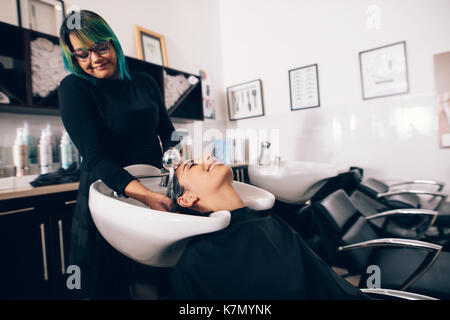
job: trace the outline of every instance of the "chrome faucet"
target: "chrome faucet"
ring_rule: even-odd
[[[168,180],[166,184],[167,188],[167,196],[172,200],[174,196],[173,191],[173,176],[174,178],[176,168],[182,163],[182,158],[179,151],[175,148],[172,148],[167,150],[164,154],[162,159],[162,163],[164,168],[169,171],[169,176]],[[160,182],[163,183],[163,181]]]
[[[266,165],[270,164],[270,159],[267,153],[269,148],[270,148],[270,142],[266,141],[262,141],[261,144],[260,153],[258,159],[258,165]]]

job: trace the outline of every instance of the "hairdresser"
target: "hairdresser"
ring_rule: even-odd
[[[178,143],[171,139],[174,127],[169,117],[158,85],[150,75],[142,72],[129,73],[121,46],[115,34],[103,18],[91,11],[82,10],[73,13],[64,20],[60,30],[60,41],[65,67],[72,73],[61,81],[59,89],[59,105],[63,124],[82,157],[79,191],[72,223],[70,247],[70,264],[79,265],[81,272],[81,290],[74,290],[78,299],[128,299],[133,262],[110,246],[99,233],[92,220],[88,205],[89,186],[99,179],[121,196],[134,198],[157,210],[168,210],[173,206],[172,201],[165,195],[151,191],[123,168],[135,164],[147,164],[161,168],[162,152]],[[72,24],[73,14],[78,15],[79,23]]]

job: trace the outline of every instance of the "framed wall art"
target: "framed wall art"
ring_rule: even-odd
[[[450,148],[450,51],[447,52],[433,55],[434,65],[435,91],[437,104],[438,104],[437,112],[439,140],[440,146],[442,148]]]
[[[155,32],[146,29],[139,26],[135,26],[135,35],[137,48],[138,58],[145,61],[159,65],[168,66],[166,50],[164,36]]]
[[[262,90],[262,83],[260,79],[251,81],[230,87],[227,88],[227,98],[229,117],[230,120],[235,120],[263,116],[264,112]]]
[[[19,13],[18,6],[19,4],[17,0],[4,0],[0,1],[0,22],[3,22],[17,26],[19,26],[19,21],[18,17]]]
[[[316,64],[298,68],[290,70],[289,71],[290,98],[291,104],[291,110],[295,110],[319,107],[320,105],[319,83],[318,76],[318,65]]]
[[[359,54],[362,90],[362,95],[364,100],[369,99],[408,93],[409,89],[406,50],[406,42],[403,41],[381,47],[360,52]]]
[[[17,8],[18,10],[18,14],[19,26],[41,32],[53,35],[58,37],[60,27],[64,19],[64,1],[60,0],[19,0]]]

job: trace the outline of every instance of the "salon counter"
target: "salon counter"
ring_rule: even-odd
[[[35,180],[38,175],[27,175],[29,176],[18,177],[14,177],[0,178],[0,201],[5,200],[38,196],[64,192],[70,191],[74,191],[78,190],[79,184],[78,182],[61,184],[52,185],[39,187],[32,187],[30,184],[31,181]]]

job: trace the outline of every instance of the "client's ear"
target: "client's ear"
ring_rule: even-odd
[[[189,191],[185,191],[182,196],[178,197],[177,200],[178,205],[179,205],[186,208],[191,208],[195,206],[195,204],[199,199],[196,195]]]

